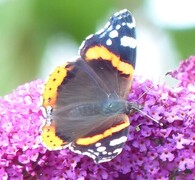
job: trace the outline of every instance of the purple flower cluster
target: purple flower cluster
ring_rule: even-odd
[[[195,58],[194,56],[190,56],[192,57],[189,57],[189,59],[185,61],[181,61],[180,65],[178,69],[168,73],[169,74],[173,77],[179,80],[180,82],[179,86],[185,86],[185,88],[188,84],[192,84],[195,83]]]
[[[0,179],[23,179],[32,176],[36,175],[37,160],[46,153],[46,149],[42,147],[42,145],[39,137],[40,133],[39,127],[41,126],[43,119],[42,112],[40,108],[40,94],[42,87],[43,81],[34,81],[34,82],[21,86],[14,91],[13,93],[2,98],[0,98]]]
[[[143,111],[164,124],[161,126],[142,114],[137,112],[130,116],[131,125],[128,140],[121,154],[111,161],[106,163],[98,164],[94,164],[93,160],[85,156],[76,154],[67,149],[56,151],[49,151],[42,145],[40,137],[40,128],[44,120],[40,106],[40,100],[43,82],[39,80],[19,87],[11,94],[0,99],[0,178],[5,179],[76,179],[80,180],[89,179],[121,179],[119,180],[128,179],[157,179],[161,180],[176,179],[195,179],[195,82],[195,57],[190,57],[189,59],[181,63],[179,69],[170,73],[173,77],[179,79],[178,87],[170,88],[163,84],[155,84],[151,81],[139,77],[135,77],[132,85],[132,90],[128,97],[128,101],[133,101],[143,105]],[[151,88],[148,92],[148,88]]]

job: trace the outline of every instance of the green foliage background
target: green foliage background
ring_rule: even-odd
[[[85,37],[95,30],[96,27],[99,20],[104,19],[108,12],[113,12],[125,8],[129,9],[133,12],[137,8],[144,5],[143,1],[111,0],[100,0],[96,1],[92,0],[83,0],[81,1],[77,0],[73,1],[63,0],[54,1],[36,0],[4,0],[0,2],[0,95],[4,95],[12,91],[16,87],[21,84],[39,78],[38,72],[40,71],[40,64],[47,43],[50,37],[58,33],[69,33],[79,45]],[[195,32],[194,30],[187,32],[183,30],[181,31],[167,31],[172,37],[178,50],[180,53],[181,59],[195,53],[194,43],[190,43],[187,41],[195,42]]]

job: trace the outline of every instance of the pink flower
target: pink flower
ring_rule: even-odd
[[[39,80],[20,86],[11,94],[0,99],[0,176],[4,179],[26,179],[30,178],[39,179],[110,179],[144,179],[159,179],[163,180],[172,178],[179,179],[195,179],[195,137],[194,135],[195,129],[195,57],[191,57],[181,63],[179,69],[169,73],[173,77],[179,80],[178,86],[174,88],[170,88],[164,85],[155,85],[149,92],[145,93],[147,89],[153,86],[153,82],[140,77],[135,77],[133,82],[131,91],[128,97],[128,101],[133,101],[143,105],[143,111],[164,124],[161,126],[142,114],[137,112],[130,116],[131,125],[128,140],[121,154],[111,161],[106,163],[98,164],[94,164],[93,160],[85,156],[76,154],[67,149],[56,151],[48,151],[42,144],[40,137],[40,127],[45,120],[42,114],[40,99],[43,86],[43,82]],[[143,96],[138,100],[141,95]]]

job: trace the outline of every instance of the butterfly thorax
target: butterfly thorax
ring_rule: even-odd
[[[105,101],[102,104],[101,108],[102,112],[101,113],[107,116],[113,115],[116,114],[121,114],[126,113],[127,107],[127,102],[123,100],[117,99],[109,99]]]

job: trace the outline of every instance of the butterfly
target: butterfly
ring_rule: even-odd
[[[42,95],[43,99],[43,107],[45,108],[47,119],[43,126],[41,135],[43,143],[49,150],[55,150],[67,148],[74,152],[88,156],[93,159],[95,163],[99,163],[106,162],[111,160],[120,154],[127,139],[130,124],[128,116],[133,109],[136,109],[136,105],[126,100],[130,90],[136,61],[136,49],[137,45],[136,41],[135,24],[135,20],[129,11],[125,9],[114,14],[109,20],[104,27],[94,34],[88,36],[81,45],[79,51],[79,55],[74,62],[69,62],[55,68],[44,85],[44,90]]]

